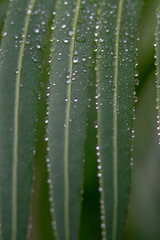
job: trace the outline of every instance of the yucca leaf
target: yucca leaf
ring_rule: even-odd
[[[141,5],[141,1],[135,1],[122,0],[118,1],[102,1],[99,13],[99,23],[97,29],[97,40],[98,44],[97,57],[97,78],[98,122],[99,148],[101,163],[100,168],[102,167],[101,189],[102,195],[101,205],[102,213],[102,219],[105,219],[102,224],[103,234],[109,240],[117,240],[122,238],[123,229],[126,215],[127,207],[128,195],[130,187],[130,169],[132,129],[133,92],[134,90],[134,65],[137,31],[137,26]]]
[[[27,229],[30,203],[30,198],[32,183],[32,168],[34,144],[34,133],[36,118],[37,91],[39,83],[39,79],[41,71],[41,64],[42,52],[47,24],[54,1],[32,0],[19,0],[11,2],[9,12],[2,36],[2,50],[0,56],[0,110],[1,114],[0,123],[0,134],[1,138],[0,147],[0,196],[2,227],[2,235],[3,239],[25,239],[27,233]]]
[[[156,63],[156,69],[157,81],[156,85],[157,89],[157,100],[156,98],[157,104],[157,109],[158,113],[157,120],[157,124],[158,136],[160,136],[160,5],[159,3],[157,10],[157,23],[155,35],[156,40],[155,42],[156,58],[155,65]],[[160,144],[160,140],[159,138],[159,142]]]
[[[58,1],[57,3],[53,35],[53,45],[51,49],[52,55],[50,86],[49,109],[49,123],[48,127],[49,141],[49,153],[51,168],[51,181],[53,185],[53,193],[52,193],[55,218],[57,229],[58,239],[72,240],[77,239],[80,216],[80,210],[82,175],[82,165],[85,134],[86,116],[88,101],[88,83],[92,52],[97,11],[97,1],[91,1],[71,0],[69,1]]]

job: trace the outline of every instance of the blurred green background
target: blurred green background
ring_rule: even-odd
[[[123,240],[160,240],[160,146],[158,143],[158,137],[156,127],[156,118],[157,114],[156,109],[156,84],[154,58],[154,36],[156,20],[155,14],[158,2],[158,0],[145,0],[143,6],[139,27],[139,34],[140,40],[138,43],[138,54],[137,58],[138,62],[139,84],[136,89],[138,100],[135,106],[136,112],[136,118],[134,121],[135,136],[133,144],[133,148],[134,164],[132,170],[132,188],[125,230]],[[101,239],[100,234],[100,228],[95,226],[99,223],[99,198],[97,177],[93,177],[94,173],[96,173],[96,158],[93,164],[93,168],[91,169],[89,164],[86,163],[85,176],[89,176],[84,190],[88,190],[84,194],[83,208],[81,222],[81,232],[80,239],[95,240]],[[36,194],[33,201],[43,208],[42,214],[32,214],[39,217],[32,220],[33,228],[31,239],[35,240],[52,239],[51,234],[51,223],[48,227],[48,222],[44,216],[49,207],[48,204],[43,203],[43,206]],[[2,30],[9,0],[0,0],[0,32]],[[41,179],[44,191],[46,202],[48,197],[47,191],[48,191],[47,181],[46,180],[48,175],[44,174],[44,178]],[[39,207],[36,207],[38,212]]]

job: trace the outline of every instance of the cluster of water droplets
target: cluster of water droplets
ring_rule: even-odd
[[[42,48],[41,43],[42,42],[41,35],[42,32],[46,33],[46,20],[47,14],[41,5],[42,4],[38,4],[36,8],[33,11],[32,6],[32,4],[30,4],[27,9],[26,11],[28,17],[32,18],[32,16],[36,16],[39,18],[39,22],[38,23],[34,23],[33,28],[33,33],[36,34],[33,39],[33,35],[31,38],[31,35],[33,34],[29,33],[25,36],[25,29],[23,28],[21,29],[21,33],[15,33],[13,37],[15,41],[14,43],[14,47],[19,49],[25,39],[25,49],[30,50],[31,59],[35,62],[37,63],[39,58],[39,54],[37,53],[36,49],[40,50]],[[3,37],[7,37],[8,36],[7,32],[4,31],[2,35]],[[10,23],[11,25],[15,25],[16,24],[15,22],[11,20]],[[40,68],[41,66],[39,63],[38,67]],[[34,38],[34,42],[33,40]]]
[[[75,81],[76,80],[76,76],[78,71],[76,70],[75,70],[71,73],[70,74],[70,70],[68,70],[65,75],[65,80],[66,84],[70,84],[72,82],[70,81]],[[78,60],[73,59],[73,62]]]
[[[31,51],[32,59],[34,62],[38,62],[38,57],[35,52],[35,51],[32,52],[33,48],[41,50],[40,49],[42,48],[40,42],[41,42],[41,38],[40,34],[43,32],[46,32],[46,22],[47,12],[44,10],[42,5],[38,3],[36,7],[33,11],[32,7],[33,8],[32,4],[29,4],[27,9],[26,10],[27,16],[31,18],[33,17],[31,16],[35,16],[39,17],[39,21],[38,23],[34,23],[33,31],[36,35],[34,38],[34,46],[32,39],[31,34],[27,34],[27,36],[24,35],[25,29],[23,28],[21,29],[21,33],[15,33],[14,36],[13,35],[15,41],[14,46],[15,48],[19,48],[21,45],[25,37],[25,45],[28,46]],[[8,35],[7,31],[3,31],[2,33],[2,37],[7,37]],[[10,21],[10,25],[14,25],[16,24],[13,19]]]
[[[101,215],[100,217],[101,223],[102,233],[103,238],[105,234],[104,229],[105,231],[105,218],[104,205],[104,201],[102,200],[103,194],[102,178],[102,165],[100,155],[100,148],[98,144],[96,147],[97,163],[97,174],[99,181],[99,189],[98,189],[101,195],[100,206],[100,210]],[[97,126],[96,124],[95,128]],[[97,137],[98,139],[98,136]]]
[[[53,231],[54,231],[54,234],[56,234],[57,227],[56,226],[56,222],[54,220],[54,213],[53,200],[53,196],[52,198],[53,194],[53,185],[50,175],[51,166],[50,165],[50,159],[48,154],[45,159],[47,168],[48,174],[47,184],[49,185],[49,196],[50,194],[49,200],[48,198],[51,207],[50,210],[51,216],[52,214],[52,219],[53,219],[51,223]],[[49,147],[47,150],[49,151]]]
[[[105,212],[103,196],[102,171],[102,164],[100,152],[99,137],[99,128],[98,121],[94,121],[94,126],[97,131],[97,136],[96,134],[97,142],[96,150],[97,162],[97,174],[99,185],[98,192],[99,190],[100,196],[100,218],[101,226],[100,224],[101,230],[101,234],[102,240],[106,240],[106,235],[105,216]],[[100,44],[104,42],[104,40],[99,34],[99,27],[100,23],[98,19],[97,20],[95,28],[94,39],[95,43],[94,45],[94,49],[93,49],[96,54],[96,58],[101,61],[104,50],[102,46],[100,49],[99,44]],[[98,116],[99,106],[103,104],[100,101],[100,94],[97,90],[96,92],[95,99],[95,107],[97,112],[97,116]],[[95,71],[98,71],[99,69],[97,62],[96,60],[95,67]],[[96,86],[96,90],[97,88],[98,89],[98,81],[97,79]],[[90,105],[90,100],[89,103]]]
[[[139,84],[138,73],[138,60],[137,62],[138,54],[138,49],[136,46],[135,53],[136,56],[135,61],[135,65],[134,80],[134,84],[133,99],[133,108],[132,112],[133,122],[136,118],[135,111],[136,111],[135,109],[135,105],[138,101],[138,98],[136,94],[136,88]],[[133,141],[132,141],[131,148],[131,152],[130,167],[132,168],[134,164],[133,151]],[[135,133],[133,125],[132,128],[131,132],[132,136],[132,140],[135,138]],[[140,40],[138,36],[137,39],[137,44],[139,40]],[[128,130],[130,131],[130,127]]]
[[[106,239],[105,224],[105,213],[104,204],[103,195],[102,172],[102,164],[100,152],[100,146],[101,145],[97,144],[96,148],[97,164],[97,174],[99,185],[98,191],[100,192],[100,210],[101,232],[102,240],[104,240]],[[98,111],[99,102],[99,98],[100,96],[97,91],[97,93],[95,97],[95,103],[96,111]],[[97,136],[96,134],[97,142],[98,143],[99,143],[99,134],[98,130],[99,126],[98,125],[98,121],[95,121],[94,124],[94,126],[97,131]],[[97,84],[96,82],[96,86],[97,88]],[[90,98],[89,101],[90,103]]]
[[[154,63],[156,67],[156,73],[155,71],[156,77],[156,81],[157,93],[156,102],[157,118],[157,125],[158,139],[160,145],[160,107],[159,109],[160,101],[159,97],[160,95],[160,71],[159,73],[160,66],[159,68],[160,63],[158,62],[159,60],[157,54],[158,56],[158,49],[160,34],[160,13],[158,8],[157,13],[157,28],[155,32],[155,41],[154,45],[156,54],[154,56],[155,60]]]
[[[97,174],[99,182],[99,189],[98,189],[100,193],[100,216],[101,226],[101,230],[102,240],[105,240],[106,239],[105,224],[105,211],[104,207],[103,192],[102,175],[102,165],[100,153],[100,147],[98,144],[96,147],[97,163]],[[96,122],[95,124],[95,128],[98,128],[98,124]],[[98,132],[97,134],[97,142],[98,140]]]
[[[102,175],[102,164],[100,154],[100,148],[98,144],[96,147],[97,163],[97,174],[99,182],[99,189],[98,189],[100,193],[100,216],[101,226],[101,230],[102,240],[105,240],[106,239],[105,224],[105,211],[104,207],[103,192]],[[98,128],[98,126],[96,123],[95,127]],[[98,134],[97,137],[98,139]]]
[[[49,118],[48,120],[49,112],[49,102],[50,88],[50,84],[47,85],[46,94],[46,105],[47,103],[46,112],[46,116],[44,120],[45,125],[45,129],[46,133],[44,137],[45,142],[47,143],[47,147],[46,148],[47,154],[45,158],[46,165],[47,169],[48,175],[47,183],[49,187],[49,196],[50,194],[49,200],[51,208],[50,207],[50,212],[52,216],[52,220],[51,224],[55,235],[57,230],[56,226],[56,222],[54,220],[54,213],[53,200],[52,195],[53,197],[53,184],[51,178],[51,165],[49,156],[49,152],[50,148],[48,142],[49,144],[48,128],[48,124]],[[51,63],[51,57],[48,58],[48,63]],[[48,70],[47,73],[48,75]]]
[[[158,141],[160,145],[160,114],[159,116],[160,112],[159,106],[160,102],[159,96],[160,92],[160,85],[159,72],[159,68],[158,63],[159,65],[157,58],[157,49],[158,35],[160,35],[160,33],[156,32],[155,35],[156,43],[155,41],[154,46],[156,50],[156,54],[154,55],[154,59],[155,59],[154,63],[156,67],[155,76],[156,74],[156,81],[157,93],[156,102],[157,118],[157,125]],[[157,17],[160,25],[160,15],[157,15]]]

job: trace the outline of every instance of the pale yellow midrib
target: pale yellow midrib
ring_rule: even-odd
[[[116,57],[115,74],[115,89],[114,94],[113,121],[114,136],[113,141],[113,153],[114,151],[113,160],[113,180],[114,190],[113,197],[114,201],[113,208],[113,225],[112,240],[116,240],[117,236],[117,217],[118,211],[117,213],[118,203],[118,175],[117,177],[118,172],[118,168],[117,143],[117,101],[117,94],[118,89],[117,88],[118,78],[118,74],[119,56],[119,44],[120,26],[121,18],[122,14],[123,0],[120,0],[119,4],[117,20],[117,28],[115,52]]]
[[[24,25],[24,35],[21,46],[20,51],[18,65],[18,71],[16,79],[16,83],[15,96],[16,96],[15,101],[14,121],[14,133],[13,152],[13,172],[12,189],[13,193],[12,191],[12,240],[16,240],[17,238],[17,177],[18,157],[18,120],[19,104],[19,100],[20,84],[21,72],[22,68],[23,56],[25,47],[25,43],[27,35],[29,25],[31,14],[27,14],[29,15],[26,15],[26,19]],[[32,6],[30,7],[31,13],[35,4],[36,0],[31,1]]]
[[[75,15],[73,25],[73,34],[71,42],[70,55],[69,67],[70,77],[70,82],[68,86],[67,98],[68,98],[67,106],[66,111],[66,119],[65,138],[65,142],[64,161],[64,178],[65,192],[65,196],[64,207],[65,211],[64,215],[65,219],[65,238],[66,240],[70,240],[70,234],[69,227],[70,229],[69,222],[69,172],[68,174],[69,168],[69,121],[70,117],[71,101],[71,94],[73,67],[73,57],[75,42],[76,30],[80,7],[81,0],[77,0]]]

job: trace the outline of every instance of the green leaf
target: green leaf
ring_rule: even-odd
[[[79,240],[88,239],[101,239],[101,229],[100,224],[101,226],[100,215],[100,194],[98,190],[99,188],[99,184],[98,180],[99,172],[97,175],[97,157],[96,153],[97,141],[97,128],[95,128],[95,124],[97,121],[96,98],[95,99],[96,87],[96,72],[95,68],[96,64],[96,52],[94,52],[92,59],[92,65],[90,71],[89,81],[88,96],[88,107],[87,116],[86,133],[84,158],[85,158],[83,170],[83,193],[82,197],[83,197],[81,217],[81,222],[80,229]],[[94,214],[92,213],[94,208]]]
[[[41,72],[41,67],[42,51],[44,43],[45,33],[49,17],[54,4],[52,0],[47,1],[39,0],[23,0],[11,1],[9,12],[2,36],[2,50],[0,56],[0,109],[1,113],[0,124],[0,134],[1,138],[0,149],[0,196],[2,228],[2,238],[15,240],[18,239],[25,239],[27,231],[30,203],[30,197],[32,185],[32,167],[34,148],[34,134],[36,118],[36,110],[39,80]]]
[[[102,225],[103,235],[106,236],[108,240],[117,240],[122,238],[122,235],[125,221],[127,208],[128,196],[130,189],[130,168],[132,137],[132,121],[134,82],[134,76],[135,54],[137,31],[137,26],[141,5],[141,1],[130,1],[126,0],[114,1],[102,1],[99,13],[99,22],[97,28],[97,40],[98,44],[97,57],[97,80],[98,118],[98,126],[100,160],[102,161],[98,169],[102,168],[101,188],[100,189],[101,193],[102,215]]]
[[[157,100],[157,107],[156,107],[158,112],[157,119],[157,126],[158,136],[160,136],[160,5],[159,3],[157,10],[157,23],[155,37],[156,42],[155,42],[156,58],[155,65],[156,63],[156,70],[157,80],[156,85],[157,93],[157,97],[156,102]],[[160,137],[159,139],[159,144],[160,142]]]
[[[56,13],[54,21],[53,44],[51,49],[52,55],[50,86],[49,109],[49,123],[48,127],[49,141],[49,155],[51,167],[51,180],[53,187],[52,193],[55,219],[57,229],[58,239],[72,240],[77,239],[80,219],[81,186],[82,184],[82,164],[84,148],[86,121],[86,117],[88,101],[88,80],[89,78],[95,27],[97,12],[97,1],[90,0],[86,1],[76,0],[66,2],[58,1],[56,9]]]

